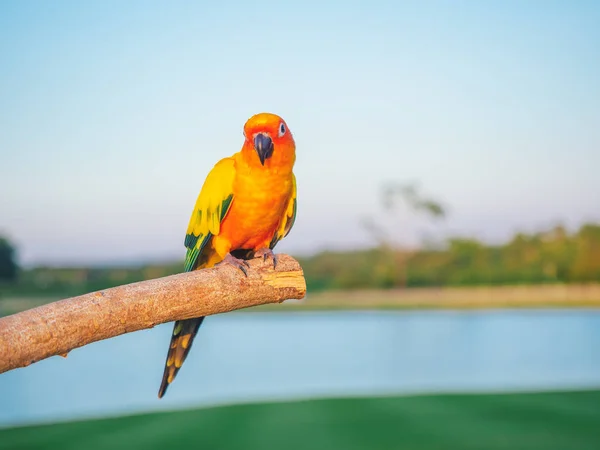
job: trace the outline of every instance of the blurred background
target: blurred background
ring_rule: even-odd
[[[297,143],[298,214],[293,231],[276,248],[301,260],[308,286],[307,299],[208,317],[183,368],[164,399],[156,399],[172,327],[171,323],[99,342],[0,376],[0,448],[163,448],[170,445],[227,449],[334,449],[457,448],[600,449],[600,126],[600,5],[595,1],[550,2],[546,1],[296,2],[24,1],[4,0],[0,10],[0,317],[77,294],[182,272],[185,228],[204,178],[217,161],[241,148],[243,123],[253,114],[266,111],[284,116]]]

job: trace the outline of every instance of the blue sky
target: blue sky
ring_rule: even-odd
[[[443,234],[468,234],[492,241],[503,240],[516,230],[532,230],[561,221],[572,227],[586,220],[600,220],[600,27],[600,8],[596,2],[521,1],[351,2],[243,2],[59,1],[3,1],[0,7],[0,229],[17,242],[22,262],[74,263],[183,257],[183,236],[192,207],[207,173],[217,160],[240,150],[243,122],[254,113],[268,111],[284,116],[296,138],[299,213],[294,230],[277,249],[305,253],[324,248],[345,248],[370,245],[373,241],[360,225],[360,217],[380,214],[379,193],[383,182],[417,180],[424,190],[449,206],[450,215],[438,231]],[[404,220],[395,235],[409,242],[418,238],[420,221]]]

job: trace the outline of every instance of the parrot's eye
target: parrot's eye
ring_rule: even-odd
[[[286,130],[284,123],[281,123],[279,129],[279,134],[278,132],[279,137],[281,137],[285,134]]]

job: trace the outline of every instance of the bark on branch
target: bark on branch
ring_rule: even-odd
[[[263,304],[281,302],[287,299],[302,299],[307,291],[302,270],[298,262],[288,255],[278,255],[276,271],[270,258],[265,261],[261,258],[249,261],[248,278],[239,269],[226,265],[111,288],[51,303],[0,319],[0,373],[16,368],[23,367],[54,355],[65,355],[71,350],[96,341],[143,329],[151,328],[158,324],[184,319],[216,314]]]

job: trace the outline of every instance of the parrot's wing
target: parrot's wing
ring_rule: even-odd
[[[234,158],[224,158],[216,164],[208,174],[197,200],[189,222],[184,242],[187,249],[184,270],[189,271],[194,270],[202,260],[203,252],[212,237],[220,233],[220,225],[228,212],[233,200],[233,184],[236,172]]]
[[[292,181],[293,183],[292,194],[290,197],[284,216],[281,221],[279,227],[274,236],[269,247],[273,249],[278,242],[286,236],[291,230],[294,224],[296,218],[297,204],[297,198],[296,179],[294,174],[292,174]]]
[[[214,235],[219,235],[222,222],[229,210],[233,201],[233,184],[236,172],[234,159],[226,158],[218,162],[209,173],[197,199],[187,229],[184,243],[187,250],[184,271],[192,271],[205,262],[210,251],[209,243]],[[196,335],[204,317],[199,317],[175,322],[161,384],[159,390],[159,398],[164,395],[169,384],[173,381],[190,350],[193,340]]]

